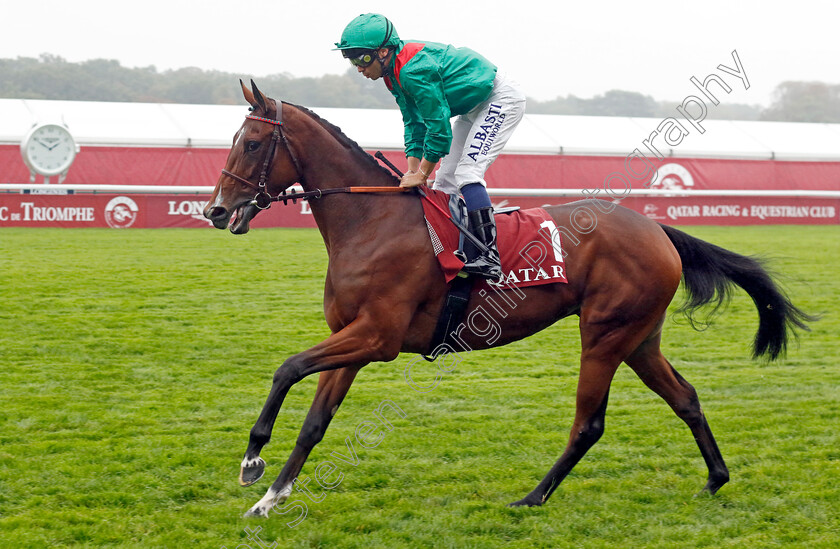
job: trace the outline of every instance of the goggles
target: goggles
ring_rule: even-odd
[[[375,52],[371,51],[371,52],[362,53],[362,54],[355,57],[348,57],[349,60],[352,65],[358,67],[365,68],[371,65],[376,58],[375,56]]]

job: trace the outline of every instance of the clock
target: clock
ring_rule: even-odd
[[[60,174],[64,175],[69,169],[77,153],[77,144],[66,126],[52,123],[45,124],[37,124],[30,130],[21,143],[21,153],[25,163],[33,174],[37,173],[47,177]]]

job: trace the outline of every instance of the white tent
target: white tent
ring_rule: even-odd
[[[68,126],[81,146],[185,147],[228,148],[247,111],[245,106],[94,102],[38,100],[0,99],[0,145],[17,145],[33,125],[39,122],[63,122]],[[687,129],[688,133],[679,145],[663,150],[661,135],[659,150],[666,156],[681,157],[840,161],[840,124],[830,124],[705,120],[700,123],[705,131],[701,133],[674,110],[674,119]],[[663,123],[663,119],[622,117],[597,117],[527,114],[505,149],[509,153],[553,155],[557,154],[625,156],[638,147],[644,152],[643,143]],[[400,111],[393,109],[312,108],[317,114],[340,128],[365,149],[400,150],[404,144]]]

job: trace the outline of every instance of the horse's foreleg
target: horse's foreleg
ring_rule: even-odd
[[[660,335],[645,342],[626,359],[626,363],[632,368],[646,385],[665,400],[674,411],[689,427],[700,450],[709,471],[708,480],[703,490],[714,495],[729,479],[729,473],[720,451],[701,408],[696,391],[671,365],[662,354],[660,348]]]
[[[379,324],[357,319],[346,327],[312,348],[287,359],[274,375],[271,391],[260,415],[250,433],[249,445],[242,463],[240,483],[244,485],[251,484],[260,478],[264,471],[265,463],[259,456],[261,449],[269,442],[275,421],[287,393],[296,382],[314,373],[345,368],[356,371],[371,361],[391,361],[398,355],[402,339],[397,322],[383,324],[392,328],[386,335]],[[313,422],[309,425],[315,425],[317,416],[313,416]],[[387,316],[381,315],[380,321]],[[279,489],[288,489],[281,485]],[[264,511],[270,509],[270,504]]]
[[[320,442],[330,422],[354,380],[359,368],[342,368],[340,369],[321,372],[315,396],[297,440],[295,447],[281,472],[264,497],[247,512],[245,516],[266,516],[271,507],[286,500],[292,492],[293,484],[314,446]]]
[[[271,389],[257,421],[250,431],[249,444],[241,464],[239,483],[243,486],[248,486],[259,480],[264,475],[265,462],[259,455],[263,447],[269,442],[275,421],[286,395],[293,384],[302,379],[293,359],[301,355],[295,355],[284,362],[274,375]]]
[[[264,475],[265,461],[259,456],[261,449],[268,443],[281,404],[285,396],[285,391],[281,394],[277,390],[278,384],[275,382],[264,407],[250,434],[249,445],[241,465],[239,483],[243,486],[249,486],[259,480]],[[323,372],[307,421],[311,426],[319,415],[319,403],[328,399],[336,378],[331,371]],[[338,404],[343,398],[358,369],[352,369],[352,375],[346,387],[338,399]]]
[[[357,321],[331,336],[323,342],[308,350],[288,358],[277,370],[274,375],[271,389],[263,408],[255,424],[250,431],[249,444],[243,459],[240,477],[240,485],[247,486],[257,481],[263,474],[265,463],[259,456],[261,449],[269,442],[275,421],[286,395],[293,384],[314,373],[345,367],[358,369],[372,361],[381,359],[376,345],[370,345],[379,338],[372,337],[371,331]]]

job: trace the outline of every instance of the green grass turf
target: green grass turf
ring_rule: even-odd
[[[687,427],[624,366],[612,385],[605,434],[542,508],[506,508],[534,487],[563,450],[573,415],[579,345],[575,318],[567,319],[531,338],[500,349],[472,353],[430,393],[421,394],[408,387],[402,374],[412,355],[365,368],[302,474],[313,478],[316,465],[345,450],[344,439],[387,397],[406,412],[376,449],[358,448],[358,466],[339,463],[343,482],[317,503],[309,502],[307,518],[294,528],[286,526],[292,515],[246,520],[240,516],[263,495],[292,448],[314,391],[314,376],[291,390],[263,456],[269,462],[266,477],[254,487],[240,488],[235,481],[250,429],[265,399],[273,372],[287,356],[314,345],[328,334],[320,304],[327,257],[317,230],[255,230],[244,238],[213,230],[58,230],[2,229],[0,242],[0,547],[253,547],[244,528],[258,529],[265,546],[293,547],[836,547],[840,538],[840,367],[837,363],[840,227],[732,227],[692,227],[688,232],[743,254],[767,254],[797,306],[823,316],[781,362],[770,364],[748,359],[757,319],[752,303],[741,291],[710,328],[698,334],[677,316],[667,324],[663,346],[671,362],[696,388],[733,478],[715,497],[692,497],[705,483],[705,466]]]

